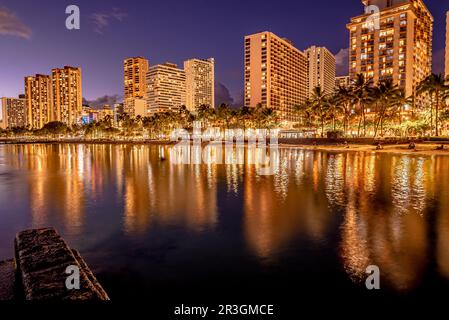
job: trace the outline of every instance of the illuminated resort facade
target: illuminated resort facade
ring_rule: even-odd
[[[360,73],[375,84],[384,79],[390,79],[404,89],[407,96],[413,95],[418,84],[431,73],[432,57],[432,43],[433,17],[422,0],[363,0],[363,4],[367,6],[377,6],[380,11],[376,16],[373,11],[353,18],[347,26],[350,32],[350,78],[354,79]]]
[[[81,72],[80,68],[66,66],[60,69],[58,68],[52,70],[52,90],[54,120],[62,122],[68,125],[73,125],[78,124],[82,113],[82,93]]]
[[[272,108],[277,111],[282,122],[293,122],[298,120],[294,110],[295,106],[303,103],[307,100],[309,92],[308,87],[308,74],[307,70],[308,64],[306,55],[295,47],[289,40],[281,38],[270,32],[263,32],[251,35],[245,37],[244,88],[244,101],[246,106],[253,107],[260,105],[266,107]]]
[[[25,78],[25,92],[27,112],[27,124],[30,128],[37,129],[42,128],[47,123],[54,119],[53,114],[52,85],[51,76],[38,74],[34,76],[29,76]]]
[[[52,76],[39,74],[25,77],[25,102],[27,117],[27,124],[30,128],[35,129],[41,128],[47,123],[53,121],[58,121],[70,125],[80,124],[82,116],[82,87],[81,68],[66,66],[63,68],[56,68],[52,70]]]
[[[315,88],[320,87],[325,94],[332,94],[335,88],[336,70],[336,61],[334,56],[328,49],[324,47],[319,47],[313,46],[305,50],[308,62],[308,76],[309,80],[308,84],[309,92],[309,97],[311,97]]]
[[[26,119],[27,117],[26,101],[24,96],[22,95],[17,98],[12,98],[2,97],[0,100],[0,128],[3,129],[19,127],[26,127],[27,123]]]
[[[214,98],[215,94],[214,87],[215,83],[214,78],[214,67],[215,63],[213,58],[208,59],[189,59],[184,62],[184,68],[186,79],[186,106],[189,111],[195,111],[196,108],[202,105],[206,105],[212,107],[216,106]]]
[[[132,57],[124,60],[124,99],[135,98],[142,98],[145,96],[146,88],[146,75],[148,71],[149,67],[149,61],[142,57]]]
[[[173,111],[178,109],[186,104],[186,75],[184,70],[178,68],[176,64],[170,63],[163,64],[152,66],[147,74],[147,97],[146,95],[148,110],[150,114],[161,112]]]

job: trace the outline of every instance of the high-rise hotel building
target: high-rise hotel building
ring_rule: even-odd
[[[148,71],[149,67],[149,61],[142,57],[132,57],[124,60],[124,99],[135,98],[142,98],[145,96],[146,88],[146,75]]]
[[[17,98],[10,98],[4,97],[0,98],[0,128],[4,129],[18,127],[26,127],[27,123],[26,121],[27,113],[25,95],[21,95]]]
[[[307,100],[308,96],[308,75],[307,68],[308,64],[306,55],[295,47],[289,40],[281,38],[270,32],[263,32],[251,35],[245,37],[244,90],[245,106],[254,107],[260,105],[272,108],[277,111],[282,121],[296,121],[297,117],[294,111],[294,107],[301,104]]]
[[[350,76],[353,80],[357,74],[362,73],[366,78],[371,79],[375,83],[383,79],[391,78],[397,84],[405,90],[407,96],[414,94],[416,86],[427,76],[431,73],[433,18],[422,0],[363,0],[362,3],[366,6],[377,6],[380,13],[376,15],[372,9],[368,13],[352,18],[347,27],[350,32]]]
[[[308,74],[309,80],[308,84],[309,90],[309,98],[312,94],[314,89],[319,86],[325,94],[329,94],[333,93],[335,88],[336,70],[336,60],[334,56],[328,49],[324,47],[319,47],[313,46],[305,50],[308,62]]]
[[[184,68],[186,79],[186,106],[189,111],[195,111],[198,106],[207,105],[213,108],[215,107],[214,90],[214,58],[209,59],[189,59],[184,62]]]
[[[184,70],[178,68],[176,64],[170,63],[164,63],[166,64],[161,64],[150,67],[148,72],[146,81],[147,83],[147,92],[146,96],[148,109],[149,113],[165,112],[170,111],[174,111],[182,106],[186,104],[186,75]]]
[[[51,76],[38,74],[34,76],[29,76],[25,78],[25,92],[27,112],[27,125],[34,129],[43,127],[47,123],[53,120],[52,85]]]
[[[57,68],[52,70],[52,85],[53,111],[54,116],[53,120],[63,122],[68,125],[73,125],[81,122],[82,108],[82,95],[81,72],[81,68],[66,66],[63,68]]]

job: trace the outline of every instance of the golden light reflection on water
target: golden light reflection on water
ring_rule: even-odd
[[[220,203],[229,194],[234,196],[236,210],[241,210],[242,232],[248,250],[266,263],[271,263],[290,250],[302,251],[301,246],[315,244],[338,248],[340,262],[348,275],[355,282],[365,281],[365,268],[370,264],[379,265],[383,279],[393,288],[407,291],[417,286],[434,258],[439,273],[449,279],[449,157],[377,154],[373,153],[331,153],[294,149],[280,149],[272,159],[275,168],[273,176],[261,176],[257,170],[265,158],[265,150],[254,148],[234,148],[226,154],[219,146],[175,148],[166,146],[110,145],[18,145],[3,147],[1,157],[7,166],[27,173],[22,187],[26,189],[33,226],[50,224],[56,211],[67,228],[81,236],[96,203],[109,202],[120,207],[123,233],[130,236],[145,234],[154,226],[181,226],[199,234],[205,231],[213,232],[219,226],[221,218],[232,213],[221,210]],[[193,160],[193,164],[180,164],[186,157]],[[210,164],[200,164],[203,158],[209,159]],[[161,162],[161,154],[168,159]]]

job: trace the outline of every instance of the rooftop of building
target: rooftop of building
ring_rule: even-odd
[[[362,4],[366,7],[372,5],[378,6],[381,12],[387,12],[391,10],[393,12],[398,8],[405,5],[410,5],[416,1],[420,2],[426,10],[430,16],[431,20],[434,21],[433,16],[423,0],[361,0]],[[371,12],[367,13],[366,12],[360,15],[351,18],[351,23],[359,23],[364,21],[356,21],[369,15],[373,14],[372,10]],[[410,8],[413,9],[413,7]]]

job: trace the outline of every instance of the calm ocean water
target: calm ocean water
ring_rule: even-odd
[[[449,157],[390,154],[377,154],[369,152],[326,152],[296,149],[280,149],[273,176],[259,175],[256,166],[248,162],[254,150],[233,150],[245,158],[244,164],[173,164],[172,158],[178,156],[167,146],[99,145],[5,145],[0,147],[0,260],[13,256],[13,239],[16,232],[28,228],[54,226],[72,246],[80,251],[114,301],[151,294],[188,296],[193,287],[210,297],[210,292],[231,289],[241,296],[264,292],[270,297],[293,287],[299,290],[341,290],[355,294],[365,290],[366,266],[377,265],[381,271],[381,285],[386,295],[403,296],[422,294],[435,289],[449,290]],[[166,155],[167,161],[160,161],[160,154]]]

